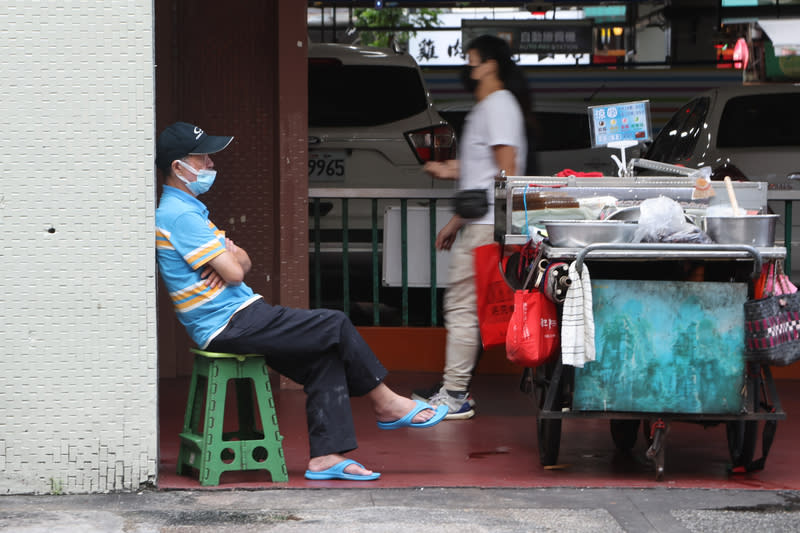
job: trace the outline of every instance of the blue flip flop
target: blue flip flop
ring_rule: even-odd
[[[435,408],[427,403],[415,399],[417,406],[402,418],[392,422],[377,422],[378,428],[386,430],[391,430],[405,427],[418,428],[425,428],[433,426],[437,424],[444,419],[448,412],[448,406],[441,405]],[[424,422],[416,423],[412,422],[413,418],[421,411],[426,409],[436,410],[434,416]]]
[[[306,470],[305,474],[305,478],[311,480],[340,480],[365,481],[376,480],[382,475],[376,471],[369,475],[351,474],[344,471],[347,466],[354,464],[362,468],[365,468],[361,464],[351,459],[346,459],[331,467],[322,471],[316,471]]]

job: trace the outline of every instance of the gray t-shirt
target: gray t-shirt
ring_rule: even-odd
[[[480,219],[470,220],[470,223],[494,224],[494,177],[500,172],[491,147],[501,145],[513,146],[516,150],[516,175],[522,175],[526,167],[527,145],[524,118],[520,107],[514,95],[509,90],[500,90],[492,93],[476,104],[465,119],[464,132],[459,145],[459,159],[460,173],[457,189],[488,189],[490,207],[489,212]]]

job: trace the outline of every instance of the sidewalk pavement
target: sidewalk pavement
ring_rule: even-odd
[[[0,533],[158,533],[341,532],[415,532],[433,531],[437,533],[572,532],[726,532],[795,532],[800,530],[800,491],[680,489],[559,488],[511,489],[451,488],[365,489],[275,489],[256,490],[150,491],[93,495],[9,495],[0,497]]]

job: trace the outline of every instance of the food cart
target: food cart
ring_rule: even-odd
[[[620,450],[632,449],[641,427],[649,445],[646,456],[654,462],[657,480],[663,479],[665,437],[671,423],[725,424],[733,469],[761,468],[765,459],[753,460],[761,423],[765,457],[778,420],[785,419],[769,367],[747,361],[744,355],[744,302],[753,296],[754,283],[766,263],[785,258],[785,248],[769,242],[716,243],[630,242],[630,236],[593,241],[591,236],[579,235],[556,244],[546,238],[538,248],[543,264],[559,262],[590,270],[596,358],[580,367],[563,364],[560,353],[541,366],[525,369],[521,387],[534,398],[540,461],[544,466],[557,464],[563,419],[608,418],[613,441]],[[513,176],[497,179],[495,187],[495,236],[507,249],[531,242],[544,221],[634,214],[646,199],[666,197],[681,205],[688,220],[700,224],[706,212],[729,201],[722,182],[710,182],[711,191],[698,196],[696,176],[558,177]],[[767,196],[765,183],[735,182],[729,190],[747,213],[766,213]]]

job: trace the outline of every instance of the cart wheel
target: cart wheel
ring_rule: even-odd
[[[736,420],[725,423],[729,451],[733,468],[749,465],[753,460],[756,446],[758,431],[758,421],[752,420],[748,421]],[[747,400],[749,404],[748,411],[757,412],[760,406],[759,395],[762,383],[762,370],[759,364],[753,363],[748,363],[747,379],[745,384],[747,388]]]
[[[636,443],[641,420],[617,419],[610,420],[610,426],[612,438],[617,448],[622,451],[630,451]]]
[[[757,439],[758,425],[758,421],[734,421],[726,423],[726,428],[728,447],[733,467],[745,466],[751,463],[754,457]]]
[[[550,466],[556,464],[558,460],[561,434],[561,419],[544,419],[537,416],[537,432],[540,463],[544,466]]]

